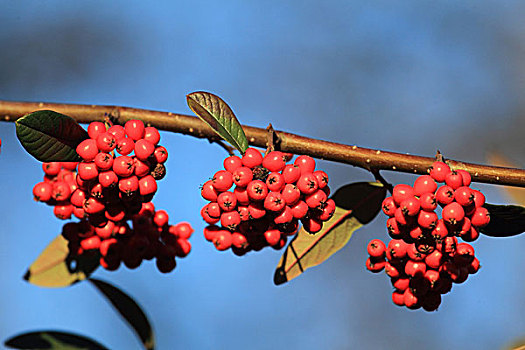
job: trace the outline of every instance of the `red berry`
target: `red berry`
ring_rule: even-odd
[[[169,216],[166,211],[162,210],[158,210],[157,212],[156,210],[154,217],[153,216],[153,221],[157,227],[162,227],[168,224],[169,218]]]
[[[318,182],[318,188],[321,189],[322,189],[329,185],[328,184],[329,179],[327,174],[323,171],[322,170],[318,170],[313,172],[314,176],[317,178]]]
[[[308,205],[305,202],[300,200],[295,204],[292,207],[291,205],[292,215],[297,219],[301,219],[305,217],[309,209]]]
[[[321,209],[321,213],[319,214],[318,218],[323,221],[327,221],[332,217],[335,212],[336,208],[335,201],[331,199],[328,199],[325,204],[325,206]]]
[[[303,228],[308,232],[312,234],[319,232],[322,228],[323,224],[323,222],[317,219],[313,218],[309,218],[307,219],[303,218],[302,220]]]
[[[191,225],[187,222],[180,222],[174,226],[174,233],[175,231],[177,237],[181,239],[189,239],[194,231],[194,230]]]
[[[392,197],[388,197],[384,199],[382,203],[382,209],[385,214],[390,217],[394,217],[397,207]]]
[[[420,306],[418,297],[412,293],[410,289],[406,289],[404,293],[404,304],[410,309],[418,309]]]
[[[286,184],[283,175],[277,172],[273,172],[268,175],[268,176],[266,180],[267,188],[268,186],[269,191],[278,192],[280,192],[284,187]]]
[[[439,204],[443,206],[447,205],[453,202],[454,200],[454,191],[450,186],[444,185],[439,188],[436,193],[436,199]]]
[[[368,258],[366,261],[365,265],[368,270],[374,273],[377,273],[385,269],[386,264],[388,264],[384,259],[382,260],[377,260],[377,261],[372,258]]]
[[[293,165],[289,164],[290,165],[286,165],[282,172],[283,178],[284,176],[284,181],[288,184],[294,183],[300,178],[301,174],[301,170],[297,165]]]
[[[397,206],[406,199],[412,198],[415,194],[414,190],[411,186],[404,184],[398,184],[393,188],[393,192],[392,196],[394,201]]]
[[[473,202],[474,200],[475,207],[480,207],[484,205],[485,203],[485,197],[480,191],[472,189],[473,190],[471,190],[474,197]]]
[[[283,153],[278,151],[273,151],[271,152],[270,152],[264,157],[262,162],[262,166],[267,169],[271,172],[278,172],[284,169],[284,168],[286,164],[285,160],[283,158]]]
[[[94,214],[102,212],[105,208],[105,206],[102,202],[95,198],[92,197],[87,199],[86,200],[83,205],[83,208],[87,214]]]
[[[264,200],[266,197],[268,193],[268,189],[265,183],[260,180],[252,180],[247,186],[247,191],[249,198],[255,201]]]
[[[409,287],[410,279],[406,277],[401,277],[397,278],[391,279],[392,284],[394,288],[396,288],[397,291],[402,292],[406,290]]]
[[[40,182],[35,185],[33,189],[33,193],[35,200],[43,202],[46,202],[50,200],[52,195],[53,190],[53,186],[51,183],[47,182]]]
[[[325,205],[327,200],[327,196],[325,192],[321,190],[318,190],[313,193],[305,196],[305,201],[307,205],[311,208],[313,208],[322,209]]]
[[[266,211],[262,203],[258,202],[259,203],[250,203],[248,206],[249,213],[252,219],[259,219],[265,216],[266,215]]]
[[[463,177],[455,171],[453,171],[448,174],[447,175],[445,179],[445,183],[454,190],[455,190],[460,187],[463,186]]]
[[[95,157],[98,153],[99,151],[96,140],[91,139],[87,139],[83,141],[75,148],[77,153],[84,161],[88,162],[93,161]]]
[[[111,170],[99,173],[98,177],[98,181],[103,187],[108,188],[114,186],[118,183],[118,176]]]
[[[91,122],[88,127],[88,134],[90,138],[96,140],[100,134],[106,132],[106,128],[104,123],[100,122]]]
[[[315,169],[315,165],[316,165],[315,161],[312,157],[304,155],[300,155],[302,156],[297,157],[295,161],[294,160],[294,165],[298,166],[301,170],[301,174],[304,174],[313,173]]]
[[[250,199],[249,198],[248,193],[245,187],[235,187],[234,191],[233,192],[236,197],[238,205],[246,206],[250,203]]]
[[[447,175],[451,171],[449,166],[443,162],[437,161],[435,162],[434,162],[430,168],[430,175],[435,181],[440,182],[444,182]]]
[[[135,163],[133,159],[134,158],[132,158],[128,156],[120,156],[115,158],[113,164],[112,168],[114,173],[120,177],[127,177],[131,176],[134,172]]]
[[[54,206],[54,215],[58,218],[63,220],[70,219],[74,209],[73,205],[64,203],[65,204],[58,204]]]
[[[57,176],[61,169],[61,166],[59,162],[44,162],[42,165],[44,173],[47,175],[52,176]]]
[[[78,165],[78,176],[84,181],[89,181],[97,178],[99,174],[98,169],[95,164],[95,163],[92,162],[88,163],[84,162],[80,162]]]
[[[413,197],[411,197],[406,199],[401,202],[399,207],[403,213],[404,214],[410,216],[414,216],[418,214],[419,214],[420,208],[420,202],[417,198]]]
[[[237,199],[234,193],[226,191],[218,195],[217,199],[217,203],[221,210],[225,212],[231,211],[235,209],[237,205]],[[212,217],[215,216],[210,213],[209,213]]]
[[[282,197],[285,201],[287,205],[291,206],[298,202],[301,196],[301,193],[297,186],[287,183],[281,191]]]
[[[88,250],[99,249],[101,242],[100,237],[96,236],[91,236],[91,237],[83,239],[80,243],[81,247],[85,250]]]
[[[123,137],[117,141],[116,150],[120,155],[128,155],[132,152],[133,152],[135,147],[135,143],[131,138]]]
[[[144,139],[140,139],[135,142],[135,144],[134,151],[137,158],[144,161],[145,160],[153,154],[155,150],[155,145],[148,141]]]
[[[96,142],[97,146],[100,151],[108,153],[114,150],[117,144],[117,140],[113,134],[109,132],[106,132],[100,135],[99,135]]]
[[[300,178],[299,178],[297,182],[297,186],[302,193],[306,195],[314,193],[318,188],[318,184],[317,179],[312,173],[308,173],[302,172],[302,174]]]
[[[405,257],[407,253],[407,248],[410,246],[402,240],[401,240],[394,239],[389,242],[387,249],[387,255],[388,259],[392,259],[393,258],[397,259],[401,259]]]
[[[490,220],[490,214],[488,210],[484,207],[478,207],[474,212],[471,217],[471,224],[476,228],[480,228],[484,227],[489,224]]]
[[[444,260],[443,255],[443,253],[438,250],[434,250],[432,253],[428,254],[425,258],[425,264],[429,267],[433,269],[438,269],[442,264]]]
[[[241,159],[243,166],[250,168],[253,168],[262,164],[263,158],[260,151],[257,150],[253,148],[248,148],[245,152]]]
[[[284,207],[286,203],[279,192],[269,192],[265,199],[264,200],[264,205],[265,209],[270,211],[277,212],[281,211]]]
[[[418,276],[422,276],[425,274],[426,270],[426,265],[424,262],[409,260],[406,262],[405,269],[405,273],[408,275],[413,277]]]
[[[126,137],[126,133],[124,127],[120,125],[113,125],[106,131],[108,132],[114,136],[114,137],[117,141],[125,137]]]
[[[157,184],[155,179],[151,175],[147,175],[139,180],[139,189],[140,195],[144,196],[148,195],[153,194],[157,191]]]
[[[126,178],[120,179],[118,185],[120,192],[130,195],[134,192],[136,192],[139,188],[139,181],[137,177],[135,176],[131,176]]]
[[[437,190],[437,185],[433,178],[429,175],[423,175],[419,177],[418,177],[415,182],[413,188],[414,188],[414,192],[416,196],[420,196],[425,193],[433,193]]]
[[[145,126],[145,130],[143,139],[148,141],[152,143],[153,145],[157,145],[159,143],[160,139],[160,134],[158,130],[154,127],[150,126],[146,127]]]
[[[105,153],[101,152],[103,153],[97,153],[97,154],[94,159],[94,162],[97,167],[99,171],[106,171],[112,169],[113,161],[113,157],[111,154]]]
[[[431,237],[436,240],[444,239],[448,234],[448,229],[443,220],[444,219],[439,219],[437,222],[436,226],[434,228],[431,233]]]
[[[465,216],[465,214],[464,210],[462,206],[456,202],[454,202],[445,206],[442,211],[442,217],[445,222],[452,225],[456,225],[458,223],[462,221]]]
[[[137,120],[133,119],[135,120],[130,120],[125,123],[124,128],[128,137],[135,141],[140,139],[144,137],[145,128],[144,124],[141,120]]]
[[[201,189],[201,196],[205,199],[209,201],[216,201],[218,196],[218,191],[214,188],[212,180],[208,180],[210,181],[205,182]]]
[[[468,265],[473,261],[475,252],[473,247],[470,244],[462,242],[457,244],[455,253],[454,254],[454,263],[458,266],[464,266]]]
[[[166,148],[162,146],[159,146],[155,148],[154,155],[156,162],[162,164],[166,162],[168,157],[168,152]]]
[[[246,187],[253,179],[253,173],[251,169],[247,167],[242,166],[237,168],[237,169],[233,171],[232,176],[233,181],[236,185],[237,186],[242,187]]]
[[[474,195],[469,187],[465,186],[461,186],[454,191],[454,198],[457,203],[465,207],[470,205],[474,203]]]
[[[470,173],[464,170],[460,169],[455,171],[462,176],[463,184],[465,186],[470,186],[471,182],[471,177]]]
[[[137,158],[133,157],[134,165],[134,174],[138,177],[140,178],[145,176],[151,173],[151,169],[150,164],[148,160],[141,160]]]
[[[478,259],[475,257],[474,257],[471,263],[467,266],[469,275],[470,274],[474,274],[478,271],[480,267],[480,263]]]
[[[386,224],[390,237],[396,239],[401,237],[402,233],[396,219],[392,217],[387,220]]]
[[[236,156],[230,156],[225,159],[223,163],[225,169],[231,173],[232,173],[238,168],[242,166],[242,162],[240,157]]]
[[[212,182],[214,189],[220,192],[227,191],[233,184],[233,178],[232,174],[227,171],[223,170],[219,170],[221,171],[216,172],[212,180]]]
[[[264,237],[268,245],[272,246],[277,244],[281,238],[281,233],[279,230],[275,229],[271,229],[264,232]]]
[[[114,222],[110,221],[108,221],[106,225],[102,227],[97,227],[95,228],[95,232],[99,237],[103,239],[107,239],[110,238],[114,231],[115,227],[115,226]]]
[[[386,251],[386,247],[385,243],[378,239],[372,239],[367,246],[367,251],[369,255],[376,258],[384,256]]]
[[[241,222],[240,214],[236,211],[232,211],[230,212],[226,212],[222,214],[220,219],[221,223],[222,226],[229,229],[230,231],[234,231]]]
[[[394,304],[400,306],[404,306],[404,293],[402,293],[394,291],[392,294],[392,300]]]
[[[437,207],[437,201],[435,195],[432,193],[423,193],[420,197],[419,202],[420,200],[420,205],[422,210],[429,211],[434,211]]]
[[[400,277],[401,273],[399,269],[396,265],[389,261],[387,261],[384,267],[385,268],[385,272],[388,276],[392,278],[396,278]]]
[[[235,247],[240,248],[244,248],[248,247],[249,244],[245,236],[242,234],[238,232],[234,232],[233,234],[232,232],[232,245]]]
[[[291,208],[287,206],[285,206],[283,210],[274,218],[274,223],[277,224],[286,224],[292,222],[294,218],[292,212]]]
[[[222,251],[226,250],[230,248],[232,244],[232,235],[229,231],[225,230],[218,230],[214,235],[212,239],[212,241],[215,246],[217,250]]]

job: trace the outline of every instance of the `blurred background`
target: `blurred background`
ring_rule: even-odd
[[[399,5],[388,1],[361,2],[348,0],[260,2],[238,1],[157,2],[121,1],[95,1],[85,2],[6,0],[0,2],[0,100],[10,100],[122,105],[190,114],[184,95],[197,89],[213,92],[229,103],[242,123],[265,128],[270,121],[275,128],[317,138],[361,146],[431,156],[439,149],[446,157],[484,164],[488,152],[497,150],[522,167],[524,163],[525,99],[525,4],[521,1],[405,1]],[[271,278],[282,253],[269,249],[240,258],[229,252],[218,252],[202,236],[200,185],[221,167],[225,152],[213,144],[184,135],[162,133],[161,143],[170,150],[167,177],[160,183],[154,204],[170,213],[170,222],[190,221],[196,230],[191,240],[193,249],[172,274],[161,275],[152,262],[145,262],[138,270],[98,271],[93,276],[112,282],[134,297],[145,309],[155,327],[158,349],[502,349],[525,335],[525,236],[497,239],[482,236],[474,245],[483,268],[445,296],[438,312],[411,311],[391,304],[391,285],[385,275],[373,275],[365,270],[366,244],[373,238],[387,239],[384,216],[379,216],[368,226],[356,232],[348,245],[326,262],[283,286],[275,287]],[[65,224],[54,217],[51,208],[32,200],[32,187],[43,178],[41,164],[25,153],[15,136],[14,123],[1,123],[2,152],[0,156],[0,264],[4,276],[0,293],[0,341],[20,332],[38,329],[65,330],[87,335],[114,349],[140,349],[140,344],[108,304],[89,283],[81,283],[65,289],[42,289],[21,280],[26,269]],[[372,180],[371,174],[356,168],[322,161],[319,167],[330,173],[333,190],[350,182]],[[508,203],[512,200],[495,186],[476,184],[492,203]],[[384,173],[388,181],[412,183],[415,178],[408,174]]]

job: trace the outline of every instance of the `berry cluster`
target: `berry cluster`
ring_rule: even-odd
[[[324,222],[331,218],[335,210],[335,202],[329,198],[328,175],[323,171],[315,169],[316,164],[314,159],[308,156],[299,156],[292,165],[286,163],[292,159],[292,154],[273,151],[263,156],[259,150],[248,148],[242,158],[233,155],[224,160],[224,170],[217,171],[212,179],[203,184],[201,192],[203,198],[209,201],[201,210],[202,217],[210,225],[204,231],[205,238],[213,243],[218,250],[226,250],[231,247],[235,254],[242,255],[251,250],[257,251],[268,245],[280,250],[285,245],[287,236],[296,234],[300,220],[306,232],[315,233],[320,231]],[[221,227],[214,225],[220,222]],[[230,190],[234,184],[234,189]]]
[[[151,201],[157,190],[157,182],[167,174],[164,164],[168,156],[167,150],[158,144],[161,136],[155,127],[145,127],[141,120],[130,120],[124,126],[114,125],[107,129],[103,122],[93,122],[88,127],[89,138],[83,141],[77,146],[76,150],[82,161],[78,163],[56,162],[43,163],[44,180],[33,187],[34,199],[54,206],[54,215],[61,219],[69,219],[73,215],[82,220],[77,223],[69,223],[64,226],[63,235],[68,240],[70,251],[78,255],[95,253],[100,254],[100,265],[109,270],[116,270],[122,261],[128,268],[137,268],[144,259],[149,260],[155,257],[158,269],[162,272],[169,272],[175,268],[175,256],[184,257],[190,252],[191,246],[188,240],[193,230],[189,224],[181,223],[174,225],[168,225],[168,214],[163,210],[156,211]],[[132,220],[132,229],[126,221]]]
[[[166,172],[163,163],[167,160],[168,154],[166,149],[158,144],[161,135],[155,127],[145,127],[141,120],[129,120],[124,127],[115,124],[107,130],[103,122],[92,122],[88,128],[89,138],[81,142],[75,150],[83,160],[78,163],[62,163],[58,162],[42,163],[45,174],[44,181],[35,185],[33,192],[35,199],[55,206],[55,215],[61,219],[69,219],[72,214],[81,219],[86,217],[91,224],[98,227],[104,226],[110,221],[116,222],[129,219],[131,215],[138,213],[142,204],[151,201],[157,189],[156,181],[162,179]]]
[[[463,283],[469,275],[477,272],[480,266],[479,261],[475,256],[473,247],[467,243],[458,243],[458,237],[467,242],[471,242],[479,238],[479,229],[487,225],[490,220],[489,211],[483,207],[486,198],[481,192],[470,188],[471,178],[470,174],[463,170],[452,171],[446,163],[436,161],[430,169],[429,174],[418,177],[413,186],[399,184],[394,187],[392,196],[385,199],[382,205],[383,212],[388,216],[387,225],[389,235],[392,239],[387,245],[377,238],[370,242],[367,249],[370,256],[366,263],[367,269],[373,272],[385,271],[390,278],[395,289],[392,295],[394,304],[412,309],[422,308],[427,311],[435,311],[441,303],[441,295],[450,292],[453,283]],[[436,211],[438,205],[442,207],[440,219]],[[445,184],[438,188],[437,182]]]
[[[131,228],[126,221],[115,222],[109,221],[105,227],[95,227],[84,219],[77,223],[68,223],[63,226],[62,234],[68,241],[69,251],[76,255],[89,254],[100,254],[100,265],[109,271],[117,270],[122,261],[126,267],[132,269],[137,268],[145,260],[156,258],[156,264],[159,271],[165,273],[172,271],[176,266],[175,257],[184,257],[188,255],[192,247],[188,240],[193,232],[192,227],[187,222],[182,222],[175,225],[168,225],[169,215],[163,210],[156,211],[153,203],[149,202],[143,204],[138,214],[133,215]]]

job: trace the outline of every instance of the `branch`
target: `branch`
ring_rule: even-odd
[[[68,115],[81,123],[86,123],[103,120],[105,115],[110,115],[120,123],[133,119],[140,119],[147,124],[154,126],[161,130],[184,134],[199,138],[215,139],[216,135],[214,131],[196,117],[168,112],[164,112],[125,107],[50,103],[20,102],[0,101],[0,120],[12,122],[24,115],[38,110],[47,109]],[[364,148],[304,137],[299,135],[280,131],[274,131],[279,139],[280,151],[308,155],[313,157],[357,166],[370,171],[385,170],[396,171],[417,174],[426,174],[429,166],[434,162],[436,158],[417,156]],[[525,187],[525,170],[468,163],[452,160],[448,160],[448,164],[454,169],[463,169],[469,172],[472,176],[473,181],[493,184]],[[267,148],[268,131],[265,129],[247,126],[243,126],[250,145]]]

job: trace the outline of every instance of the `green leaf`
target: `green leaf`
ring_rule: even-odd
[[[16,121],[16,133],[19,140],[26,151],[38,160],[44,162],[60,161],[67,162],[73,162],[81,160],[76,152],[76,148],[79,143],[88,138],[87,132],[72,118],[56,112],[48,110],[41,110],[29,114],[21,118]]]
[[[338,203],[334,215],[329,221],[325,222],[321,231],[313,235],[302,229],[288,245],[279,263],[274,275],[274,284],[279,285],[289,281],[303,273],[307,269],[320,264],[346,245],[355,231],[372,220],[380,211],[382,202],[386,194],[386,190],[381,183],[354,183],[343,187],[337,191],[332,198]]]
[[[513,205],[495,205],[486,203],[483,207],[487,208],[490,214],[490,221],[488,225],[481,229],[482,233],[488,236],[495,237],[508,237],[517,235],[525,232],[525,207]]]
[[[243,154],[248,147],[248,141],[242,127],[229,106],[219,97],[213,94],[206,92],[194,92],[187,95],[187,102],[189,106],[196,115],[207,124],[220,136]]]
[[[90,278],[89,281],[105,296],[118,312],[128,323],[139,337],[146,350],[153,350],[155,346],[155,341],[152,327],[146,315],[140,306],[128,295],[116,287],[108,283],[98,279]]]
[[[20,334],[5,341],[4,345],[10,348],[19,349],[28,349],[65,350],[107,350],[107,348],[94,340],[74,333],[45,330]]]
[[[24,279],[30,283],[42,287],[65,287],[85,279],[99,266],[99,258],[98,254],[83,254],[80,256],[73,256],[68,249],[68,242],[62,235],[58,235],[44,250],[38,258],[33,262],[24,276]]]

